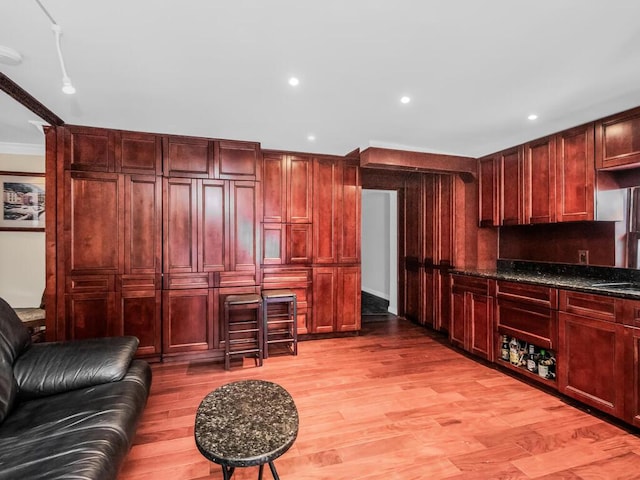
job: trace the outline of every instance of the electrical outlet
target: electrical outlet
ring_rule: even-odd
[[[587,250],[578,250],[578,263],[581,264],[588,264],[589,262],[589,251]]]

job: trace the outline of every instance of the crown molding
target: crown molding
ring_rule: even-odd
[[[0,154],[7,154],[30,155],[34,155],[45,156],[45,145],[20,143],[0,142]]]

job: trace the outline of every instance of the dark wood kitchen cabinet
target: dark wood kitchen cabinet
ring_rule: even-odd
[[[198,289],[179,289],[163,291],[163,336],[163,354],[167,355],[206,351],[214,348],[214,320],[217,316],[217,304],[214,289],[202,288]]]
[[[404,248],[404,267],[402,271],[404,275],[404,293],[403,306],[404,316],[409,320],[416,323],[424,323],[424,313],[424,240],[424,197],[423,174],[417,174],[406,178],[404,186]]]
[[[640,166],[640,108],[635,108],[597,121],[595,125],[596,131],[595,141],[596,155],[596,167],[601,170],[610,170],[628,168],[635,168]]]
[[[595,220],[595,175],[594,152],[594,128],[593,123],[564,131],[556,135],[556,159],[557,165],[556,186],[557,221],[562,222]]]
[[[313,261],[317,264],[352,264],[360,262],[360,201],[361,191],[359,167],[357,162],[341,158],[323,157],[313,159],[313,179],[314,183],[313,204],[317,206],[313,211]]]
[[[557,363],[558,387],[561,392],[618,418],[622,418],[624,411],[624,391],[625,373],[624,350],[624,326],[616,321],[616,298],[566,291],[560,291],[559,334],[559,346]]]
[[[263,222],[268,223],[295,223],[310,224],[313,220],[312,202],[313,188],[312,176],[313,170],[313,164],[310,157],[272,152],[264,154],[263,163]]]
[[[498,153],[497,156],[499,179],[498,187],[499,193],[499,201],[500,225],[518,225],[524,223],[524,195],[523,172],[522,149],[517,147]]]
[[[498,168],[496,156],[491,156],[479,159],[478,164],[479,213],[479,226],[485,227],[500,226],[499,214],[498,183]]]
[[[640,427],[640,326],[624,326],[625,344],[625,359],[624,364],[626,377],[624,385],[625,399],[625,408],[624,419],[628,422],[636,427]]]
[[[555,136],[550,136],[524,144],[524,195],[525,223],[533,224],[542,223],[554,223],[556,219],[556,142]]]
[[[356,266],[313,267],[313,321],[312,333],[324,333],[354,331],[359,330],[361,325],[361,280],[360,265]]]
[[[451,314],[449,336],[451,343],[479,357],[493,361],[493,295],[495,288],[495,281],[481,278],[453,274],[451,278]]]

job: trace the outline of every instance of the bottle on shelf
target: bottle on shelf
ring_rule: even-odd
[[[540,377],[547,379],[555,379],[555,357],[547,351],[541,349],[539,358],[538,363],[538,373]]]
[[[509,346],[509,354],[510,363],[515,366],[518,366],[520,362],[520,350],[518,340],[514,337],[512,337]]]
[[[537,356],[535,352],[535,347],[533,344],[529,344],[529,347],[527,359],[527,368],[530,372],[535,373],[537,373],[538,369],[537,364]]]
[[[508,362],[510,361],[509,339],[508,335],[503,335],[502,343],[501,348],[501,359]]]

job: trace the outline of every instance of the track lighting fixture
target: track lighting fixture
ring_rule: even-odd
[[[57,53],[62,73],[62,91],[66,94],[71,95],[76,93],[76,90],[72,83],[70,78],[67,73],[62,53],[61,44],[62,28],[55,21],[51,15],[42,4],[40,0],[35,0],[38,5],[47,17],[51,23],[51,26],[54,33]]]

